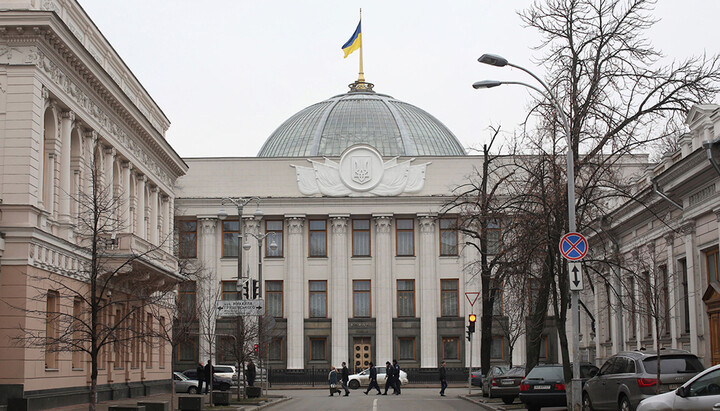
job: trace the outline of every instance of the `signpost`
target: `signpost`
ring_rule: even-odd
[[[217,300],[217,317],[232,317],[243,316],[262,315],[264,312],[264,299],[257,299],[253,300]]]
[[[472,387],[471,383],[472,375],[472,353],[473,355],[472,337],[475,331],[475,322],[477,318],[475,314],[470,314],[469,318],[468,333],[468,339],[470,347],[469,360],[470,360],[469,364],[468,389],[469,396],[472,392]],[[478,292],[466,292],[465,295],[471,307],[471,311],[475,311],[473,309],[474,305],[477,300],[480,293]]]

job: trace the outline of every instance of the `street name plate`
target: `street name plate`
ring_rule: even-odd
[[[232,317],[254,315],[262,315],[264,312],[264,299],[256,299],[254,300],[217,300],[217,313],[218,317]]]

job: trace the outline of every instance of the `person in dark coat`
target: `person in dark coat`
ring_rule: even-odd
[[[341,379],[342,384],[342,388],[346,391],[344,396],[349,396],[350,391],[349,391],[348,387],[349,375],[349,371],[347,367],[345,362],[342,362]]]
[[[335,367],[331,367],[331,370],[329,374],[328,380],[329,384],[330,394],[329,396],[333,396],[333,395],[337,390],[338,394],[340,391],[337,387],[338,378],[337,372]]]
[[[400,367],[396,360],[394,358],[393,360],[393,384],[394,394],[397,395],[401,395],[401,390],[400,371]]]
[[[212,389],[214,371],[211,360],[208,360],[207,364],[205,365],[204,372],[204,378],[206,383],[205,394],[209,393],[208,392],[208,388]]]
[[[439,369],[439,377],[441,384],[440,396],[445,396],[444,392],[447,387],[446,374],[445,361],[442,361],[441,366]]]
[[[369,363],[370,367],[369,384],[367,389],[364,393],[366,396],[373,387],[377,390],[377,395],[381,394],[381,392],[377,382],[377,372],[376,368],[372,362]]]
[[[394,368],[388,360],[386,363],[386,377],[385,392],[381,395],[387,395],[387,392],[390,387],[394,388]]]
[[[202,362],[200,362],[196,370],[196,377],[198,381],[198,393],[202,393],[202,388],[204,380],[204,368]]]
[[[250,360],[247,366],[247,370],[246,373],[248,385],[252,387],[254,383],[256,376],[256,368],[252,360]]]

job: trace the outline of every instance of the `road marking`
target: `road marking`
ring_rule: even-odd
[[[377,411],[377,407],[378,399],[374,399],[373,406],[373,411]]]

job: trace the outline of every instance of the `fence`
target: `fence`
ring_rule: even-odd
[[[329,368],[314,368],[297,370],[285,369],[269,369],[269,385],[292,385],[317,386],[322,387],[328,385],[328,380]],[[439,383],[439,375],[437,369],[407,368],[403,369],[403,371],[407,373],[408,385],[417,384],[426,384]],[[468,368],[459,367],[457,368],[446,368],[446,377],[448,382],[466,382],[468,378]]]

